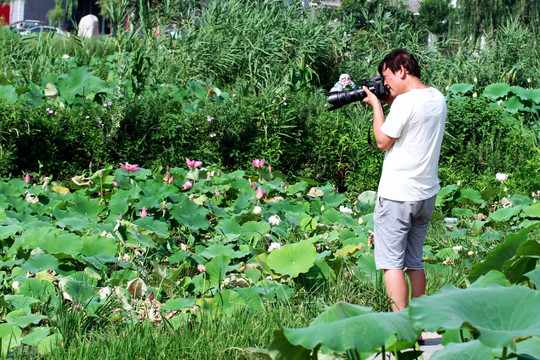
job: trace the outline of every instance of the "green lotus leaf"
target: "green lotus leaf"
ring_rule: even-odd
[[[214,298],[221,311],[228,315],[233,314],[246,307],[246,304],[243,298],[235,291],[227,289],[225,289],[218,292]]]
[[[17,295],[23,295],[31,297],[42,301],[46,301],[50,298],[56,296],[55,286],[50,282],[46,280],[43,280],[32,278],[25,280],[17,291]]]
[[[69,104],[75,101],[76,96],[93,97],[96,93],[109,91],[106,87],[106,82],[103,80],[91,74],[86,67],[78,67],[73,70],[66,76],[58,80],[58,87],[62,96],[63,96]]]
[[[292,195],[300,193],[304,193],[309,185],[306,181],[303,180],[288,186],[287,189],[287,193],[291,195]]]
[[[203,101],[207,99],[209,93],[207,91],[199,82],[195,81],[188,81],[188,88],[191,92],[194,95],[198,98]]]
[[[10,348],[17,347],[20,343],[22,331],[18,326],[7,323],[2,323],[0,326],[1,351],[1,355],[4,357],[6,356]]]
[[[531,337],[531,338],[520,341],[516,343],[516,349],[513,353],[520,356],[517,360],[534,360],[540,358],[540,337]],[[528,354],[528,357],[524,356]]]
[[[486,287],[494,285],[507,286],[508,284],[508,280],[502,272],[495,270],[490,270],[489,272],[481,276],[472,283],[469,287]]]
[[[161,238],[167,238],[169,235],[168,223],[158,220],[156,220],[150,216],[146,216],[138,219],[133,222],[136,225],[141,229],[148,231],[152,233]]]
[[[24,240],[23,247],[33,249],[38,247],[50,254],[64,254],[69,255],[72,257],[79,255],[82,248],[82,242],[81,238],[74,234],[52,228],[31,228],[23,234]]]
[[[320,325],[361,315],[373,312],[371,308],[341,301],[327,309],[314,319],[309,326]]]
[[[468,277],[471,281],[475,281],[479,276],[486,274],[491,270],[503,271],[504,262],[513,258],[516,254],[518,249],[527,239],[528,234],[530,230],[529,228],[525,228],[514,234],[509,234],[504,242],[499,244],[487,254],[485,260],[479,263],[475,263],[472,267]]]
[[[506,96],[507,96],[510,91],[510,85],[509,85],[505,83],[493,83],[495,84],[488,85],[483,92],[483,96],[489,97],[490,98],[494,100],[497,100]]]
[[[48,336],[40,341],[37,347],[38,352],[43,355],[45,355],[49,353],[62,343],[63,336],[59,333],[55,333],[55,334]]]
[[[194,306],[196,302],[196,298],[188,298],[190,299],[182,298],[173,298],[175,299],[171,299],[167,300],[165,304],[160,307],[161,310],[168,311],[181,311],[187,308],[192,307]]]
[[[336,207],[340,205],[341,205],[347,201],[347,197],[343,194],[337,193],[338,192],[325,191],[323,197],[323,201],[329,206]]]
[[[485,202],[480,191],[475,190],[471,189],[461,189],[458,194],[457,201],[460,202],[477,204],[481,205]]]
[[[208,259],[214,258],[219,255],[225,255],[231,258],[240,258],[251,253],[248,251],[238,251],[234,249],[234,245],[213,244],[207,247],[204,247],[204,249],[198,253]]]
[[[409,319],[407,310],[397,312],[381,313],[369,313],[312,326],[300,329],[283,329],[283,334],[290,344],[308,349],[315,349],[321,344],[324,352],[334,352],[343,353],[349,349],[361,353],[371,353],[385,345],[389,339],[395,336],[398,341],[414,342],[420,332],[413,328]]]
[[[8,238],[18,233],[23,230],[23,226],[19,224],[11,224],[13,225],[1,226],[0,227],[0,240],[3,240]]]
[[[534,282],[537,286],[537,288],[539,287],[540,283],[540,268],[538,269],[536,269],[524,274],[526,276]]]
[[[253,240],[253,244],[255,244],[265,235],[270,231],[271,227],[269,223],[260,221],[248,221],[241,226],[242,231],[242,235],[245,239],[249,240]]]
[[[36,327],[38,328],[34,328],[32,332],[24,336],[21,342],[26,345],[33,346],[38,346],[39,342],[47,337],[50,333],[50,328],[46,327]]]
[[[278,329],[274,331],[272,342],[269,347],[269,355],[271,359],[275,360],[279,359],[288,360],[294,360],[313,359],[312,351],[298,345],[293,345],[287,338],[284,333],[284,329]]]
[[[37,325],[40,321],[47,318],[46,316],[38,314],[28,314],[23,310],[15,310],[6,315],[6,319],[9,324],[15,325],[24,328],[31,324]]]
[[[226,238],[227,242],[232,241],[242,235],[242,229],[237,220],[235,219],[223,219],[216,225],[215,229],[217,233],[222,235]]]
[[[514,114],[525,108],[525,105],[520,101],[518,97],[514,96],[513,96],[508,99],[502,102],[502,105],[504,105],[504,109],[509,112],[513,114]]]
[[[206,230],[209,228],[209,224],[206,218],[208,211],[205,207],[196,204],[190,200],[186,197],[183,197],[178,203],[173,206],[170,212],[173,218],[177,221],[182,225],[194,232],[201,230]]]
[[[464,95],[466,94],[472,90],[474,86],[472,84],[466,83],[456,83],[458,84],[453,84],[447,89],[451,92],[455,94],[460,94]]]
[[[501,208],[495,211],[488,216],[488,219],[498,222],[504,222],[508,221],[515,216],[517,216],[520,212],[522,208],[521,206],[513,206],[515,207]]]
[[[9,104],[13,104],[16,103],[19,97],[14,87],[10,85],[0,85],[0,99],[4,101]]]
[[[86,218],[95,219],[101,210],[100,200],[91,198],[83,195],[77,192],[67,204],[67,209],[69,212],[78,214]]]
[[[540,203],[537,203],[524,208],[523,209],[523,213],[526,217],[535,218],[540,218]]]
[[[486,346],[481,342],[477,340],[475,340],[465,343],[451,343],[447,345],[442,349],[435,352],[429,359],[436,360],[491,360],[493,359],[490,348]]]
[[[23,295],[7,295],[6,294],[5,299],[11,305],[13,309],[17,310],[21,310],[25,311],[26,314],[30,314],[32,310],[30,305],[32,305],[39,302],[39,300],[35,298]]]
[[[267,262],[271,269],[282,275],[288,275],[292,277],[296,277],[301,273],[307,273],[314,264],[317,257],[317,253],[313,244],[307,241],[301,241],[294,244],[287,244],[276,250],[274,250],[269,254]]]
[[[207,270],[207,272],[210,278],[210,286],[214,287],[215,286],[219,285],[229,271],[235,268],[235,266],[228,267],[231,262],[231,258],[225,255],[219,255],[215,257],[209,262],[204,264]]]
[[[86,304],[91,299],[97,296],[97,295],[93,288],[85,281],[80,281],[70,280],[66,282],[65,291],[71,296],[73,300],[80,304]]]
[[[58,259],[54,256],[49,254],[40,254],[35,256],[31,256],[22,267],[21,267],[23,271],[29,271],[35,274],[43,270],[58,270],[59,263]]]
[[[433,331],[443,328],[452,330],[464,327],[470,327],[477,330],[479,334],[478,339],[485,345],[492,348],[498,348],[511,345],[518,338],[540,335],[540,312],[536,311],[540,305],[540,293],[531,289],[519,286],[503,287],[499,286],[479,287],[472,287],[465,289],[459,289],[452,286],[447,286],[439,293],[414,299],[410,304],[409,313],[412,320],[416,326]]]
[[[540,257],[540,242],[534,238],[525,242],[519,246],[514,257],[503,264],[503,271],[511,282],[516,283],[521,280],[525,273],[527,273],[535,268],[537,262]]]
[[[81,254],[87,256],[102,255],[106,255],[115,256],[118,252],[118,245],[117,241],[113,238],[96,234],[95,235],[83,236],[81,237],[82,243]]]

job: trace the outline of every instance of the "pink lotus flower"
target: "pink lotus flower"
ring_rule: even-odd
[[[197,269],[200,273],[205,272],[207,271],[206,267],[204,265],[200,264],[198,264],[197,267]]]
[[[508,179],[508,174],[501,173],[497,173],[496,175],[496,179],[502,182],[503,182]]]
[[[139,167],[139,165],[135,164],[132,165],[126,162],[124,164],[120,163],[119,164],[121,168],[128,172],[135,172],[140,170]]]
[[[190,160],[190,159],[186,157],[187,166],[193,168],[194,168],[198,167],[202,165],[202,161],[200,161]]]
[[[193,187],[193,183],[190,181],[186,181],[183,185],[183,189],[181,190],[187,190]]]
[[[117,182],[113,181],[112,184],[114,187],[119,187],[119,184]]]
[[[28,171],[25,176],[24,180],[26,183],[30,183],[31,181],[31,179],[28,173]]]
[[[254,167],[256,168],[260,168],[264,165],[265,159],[260,159],[262,160],[256,159],[251,162]]]
[[[174,179],[174,176],[171,176],[168,181],[169,184],[172,184]]]
[[[141,217],[145,217],[149,215],[148,214],[145,206],[144,205],[142,209],[139,213],[139,214]]]
[[[261,199],[264,195],[264,193],[263,189],[259,187],[256,193],[256,197],[257,199]]]
[[[253,189],[257,189],[257,184],[256,183],[252,183],[252,187]]]

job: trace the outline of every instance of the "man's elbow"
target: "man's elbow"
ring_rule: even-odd
[[[386,139],[378,140],[377,141],[377,147],[382,151],[387,151],[391,149],[393,147],[395,140],[394,138],[384,138]]]

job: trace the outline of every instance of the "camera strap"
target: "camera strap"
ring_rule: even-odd
[[[375,145],[373,143],[371,139],[371,127],[369,127],[368,130],[368,134],[367,138],[368,144],[372,149],[379,150],[379,148]]]

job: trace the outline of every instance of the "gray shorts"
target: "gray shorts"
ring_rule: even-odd
[[[375,260],[377,269],[406,269],[418,270],[423,269],[422,259],[423,255],[423,247],[428,227],[432,214],[437,196],[433,196],[432,198],[419,201],[396,201],[378,197],[373,217],[374,223],[374,232]]]

